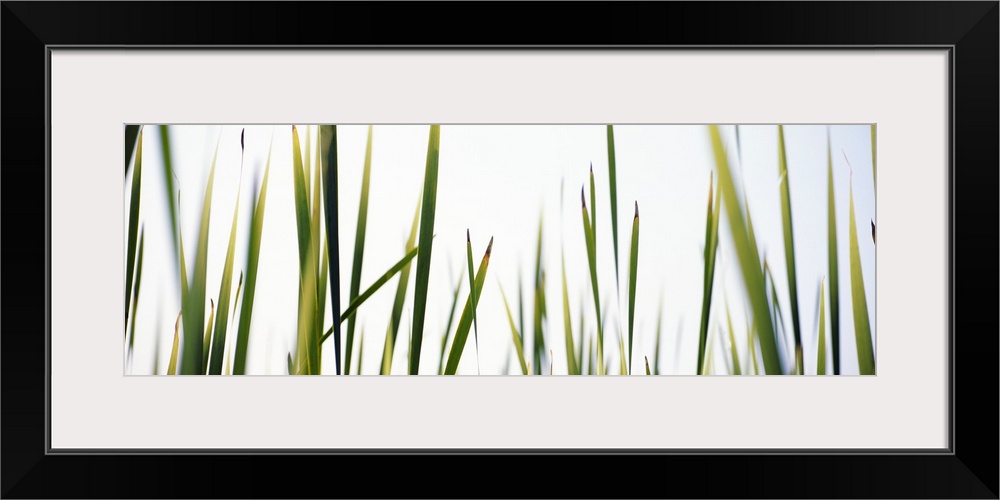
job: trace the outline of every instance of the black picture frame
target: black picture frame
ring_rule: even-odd
[[[998,324],[994,309],[996,269],[998,158],[1000,6],[997,2],[751,2],[571,4],[467,4],[263,2],[3,2],[2,7],[2,164],[5,176],[3,260],[9,271],[0,338],[2,498],[188,497],[517,497],[555,495],[577,497],[815,497],[998,498],[997,381]],[[891,49],[942,47],[949,51],[951,82],[950,310],[951,314],[950,444],[946,453],[830,453],[712,451],[660,454],[621,450],[602,453],[512,451],[488,461],[467,458],[490,451],[331,454],[309,453],[172,453],[52,454],[48,442],[49,201],[48,196],[48,60],[52,48],[146,46],[302,48],[344,46],[417,48],[502,46],[527,49],[550,46],[599,48],[744,47]],[[371,470],[385,471],[386,479],[373,487],[354,479]],[[580,473],[558,477],[554,463]],[[535,470],[552,471],[552,477],[536,476]]]

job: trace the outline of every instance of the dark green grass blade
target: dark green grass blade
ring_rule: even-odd
[[[478,327],[476,313],[476,306],[477,302],[475,288],[475,276],[471,240],[470,234],[467,228],[467,267],[473,307],[472,308],[472,313],[477,361],[477,373],[479,373],[479,354],[478,331]]]
[[[714,177],[710,175],[710,180],[706,221],[706,230],[704,254],[703,297],[699,336],[699,345],[697,375],[705,373],[704,360],[706,359],[707,345],[709,334],[708,328],[714,280],[714,273],[717,254],[718,240],[718,229],[720,216],[721,192],[721,182],[714,196],[714,206],[713,202],[713,181]]]
[[[124,156],[125,173],[127,174],[133,153],[136,147],[141,127],[140,125],[125,125]]]
[[[391,320],[388,333],[390,337],[386,342],[387,348],[383,350],[382,363],[382,370],[379,374],[389,374],[395,345],[398,334],[399,327],[405,301],[412,261],[408,261],[403,267],[400,272],[400,278],[398,284],[391,314]],[[407,241],[405,245],[405,251],[410,252],[415,248],[419,219],[420,207],[418,202],[415,210],[410,233]]]
[[[177,371],[178,357],[180,330],[183,313],[179,313],[175,322],[175,330],[170,358],[168,364],[167,375],[176,375]]]
[[[265,211],[271,156],[271,150],[269,150],[264,176],[259,191],[254,211],[252,212],[248,245],[246,280],[237,331],[236,345],[233,366],[233,375],[245,375],[246,362],[250,328],[254,303],[257,277],[259,267],[261,242]]]
[[[323,168],[326,217],[327,253],[327,259],[329,263],[329,281],[331,308],[335,315],[340,309],[340,282],[339,249],[338,192],[337,130],[335,125],[321,125],[320,129],[321,141],[321,157],[326,159]],[[341,363],[340,322],[333,321],[336,375],[341,375]]]
[[[635,207],[635,213],[633,221],[631,245],[629,280],[629,322],[628,345],[628,373],[631,374],[633,347],[634,320],[636,287],[638,253],[639,231],[639,215],[637,201]]]
[[[349,303],[354,301],[357,297],[359,292],[364,252],[364,245],[366,233],[370,180],[372,145],[372,126],[369,126],[366,147],[356,232],[349,296]],[[345,342],[345,371],[349,371],[351,366],[355,327],[355,321],[352,317],[347,323],[347,330]]]
[[[744,217],[737,199],[737,191],[722,144],[722,140],[717,126],[710,126],[711,140],[717,168],[719,172],[721,197],[725,198],[728,219],[748,294],[753,310],[754,322],[757,327],[766,374],[781,374],[781,368],[773,325],[771,321],[771,314],[767,301],[765,284],[760,265],[761,260],[756,247],[750,244],[747,228],[744,221]]]
[[[836,223],[836,217],[831,145],[828,131],[828,166],[827,170],[828,196],[828,259],[830,286],[830,313],[833,368],[833,374],[840,375],[840,306],[838,250]]]
[[[510,326],[512,333],[513,342],[521,370],[523,375],[528,375],[529,373],[525,357],[521,335],[515,325],[508,302],[501,286],[500,288]]]
[[[620,296],[619,265],[618,235],[617,216],[617,194],[616,171],[616,160],[613,127],[610,123],[607,127],[607,144],[609,171],[609,182],[610,200],[612,231],[616,282],[616,287]]]
[[[441,376],[443,373],[444,363],[446,359],[445,355],[446,351],[447,343],[450,337],[451,328],[455,314],[462,282],[463,281],[461,273],[454,288],[453,296],[453,300],[449,311],[447,323],[442,339],[440,348],[439,363],[437,373]]]
[[[477,303],[473,301],[473,296],[481,300],[482,291],[488,268],[493,242],[492,237],[476,274],[475,285],[474,289],[471,291],[461,316],[456,330],[455,335],[445,368],[444,375],[452,375],[456,373],[460,359],[464,350],[469,331],[472,325],[472,310],[476,307]]]
[[[820,289],[819,312],[819,316],[817,358],[817,375],[826,375],[826,324],[825,301],[825,277],[821,282]]]
[[[201,363],[204,348],[201,334],[205,326],[204,319],[206,292],[207,255],[208,251],[211,204],[218,151],[221,143],[221,138],[213,157],[211,169],[204,197],[198,243],[194,266],[194,274],[192,283],[189,289],[188,300],[184,305],[184,333],[183,354],[181,358],[181,374],[202,374]]]
[[[173,240],[172,240],[175,251],[178,244],[177,235],[177,227],[178,221],[177,208],[174,196],[175,191],[170,138],[169,129],[167,125],[160,125],[159,129],[162,151],[162,157],[164,169],[164,184],[166,188]]]
[[[798,374],[803,374],[802,345],[796,271],[792,217],[790,202],[790,189],[783,126],[778,125],[780,193],[784,238],[785,259],[790,298],[790,304],[795,345],[795,352],[796,370]]]
[[[131,323],[128,349],[130,357],[133,350],[135,337],[136,313],[141,282],[144,257],[144,228],[140,229],[138,252],[137,263],[135,272],[136,276],[133,291],[131,318]],[[125,334],[128,335],[128,330]]]
[[[597,321],[597,362],[599,375],[604,375],[603,340],[603,326],[601,318],[601,310],[599,294],[596,261],[596,246],[592,221],[588,213],[583,189],[581,189],[582,214],[585,238],[591,281],[594,302]],[[591,191],[593,194],[593,177],[591,171]]]
[[[562,259],[562,287],[563,309],[563,314],[565,329],[565,338],[567,362],[567,373],[573,375],[579,375],[581,372],[575,355],[575,351],[573,335],[567,283],[566,277],[565,254],[563,250]]]
[[[418,240],[418,246],[423,249],[418,257],[416,271],[414,310],[412,325],[412,337],[408,368],[408,374],[415,375],[419,373],[419,362],[423,336],[427,302],[427,296],[430,272],[436,203],[439,151],[440,147],[440,125],[432,125],[430,128],[421,211],[420,232]]]
[[[849,220],[850,224],[850,260],[852,299],[859,370],[861,375],[875,375],[875,365],[871,332],[861,264],[852,189],[850,200]]]
[[[141,191],[142,157],[142,131],[139,131],[137,141],[129,205],[128,233],[127,240],[126,271],[124,326],[127,327],[130,310],[132,287],[135,269],[135,260],[139,221],[139,215]]]

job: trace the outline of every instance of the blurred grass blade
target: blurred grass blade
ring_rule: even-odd
[[[221,141],[221,136],[214,153],[209,177],[205,192],[201,215],[201,221],[194,267],[194,275],[189,289],[188,298],[184,305],[184,333],[183,354],[181,358],[181,374],[203,374],[201,361],[203,356],[203,341],[201,334],[205,326],[204,319],[206,292],[207,257],[209,238],[209,228],[214,179],[219,148]]]
[[[721,136],[717,126],[710,126],[711,141],[719,175],[721,196],[726,199],[727,215],[747,291],[752,307],[754,322],[757,327],[766,374],[782,373],[770,311],[767,301],[765,284],[760,265],[760,260],[756,246],[751,246],[740,205],[737,200],[737,191],[722,144]]]
[[[383,348],[383,355],[379,375],[391,375],[391,367],[392,355],[394,348],[394,341],[392,333],[392,324],[391,321],[387,328],[385,340]]]
[[[662,333],[662,326],[663,308],[661,304],[658,314],[655,343],[653,370],[655,375],[661,375],[660,360],[661,343]]]
[[[417,261],[411,347],[409,355],[408,374],[415,375],[419,373],[419,364],[426,312],[428,288],[430,272],[436,203],[439,151],[440,147],[440,125],[431,125],[430,129],[421,209],[420,232],[418,242],[418,246],[423,249],[420,253]]]
[[[249,336],[260,256],[261,241],[266,202],[271,156],[271,149],[269,149],[263,180],[259,189],[255,208],[251,215],[246,272],[246,282],[237,331],[236,345],[233,366],[233,375],[245,375]]]
[[[873,184],[874,190],[877,197],[877,160],[876,147],[877,143],[876,138],[877,133],[876,130],[876,125],[872,124],[870,127],[871,144],[872,158]]]
[[[442,337],[440,349],[439,363],[437,373],[441,376],[443,373],[444,363],[446,359],[445,354],[448,340],[450,336],[451,328],[455,314],[462,282],[463,280],[461,274],[460,274],[453,293],[453,300],[449,311],[446,328]]]
[[[569,302],[565,262],[565,253],[563,250],[562,255],[562,285],[563,313],[565,329],[565,338],[568,375],[579,375],[581,372],[575,356],[575,351]]]
[[[633,223],[631,245],[629,280],[629,323],[628,356],[628,373],[631,374],[633,346],[634,319],[638,253],[639,229],[639,215],[637,201],[635,207],[635,213]]]
[[[135,330],[138,300],[141,282],[142,271],[144,258],[144,229],[140,229],[137,263],[135,273],[136,274],[133,292],[131,318],[131,326],[129,330],[126,330],[126,336],[128,336],[128,332],[131,331],[131,336],[129,336],[129,342],[128,349],[130,356],[134,347],[135,336],[136,334]]]
[[[626,356],[626,350],[624,340],[624,338],[620,329],[616,329],[618,339],[618,343],[620,356],[620,374],[625,375],[629,373],[627,365]]]
[[[141,127],[140,125],[125,125],[124,155],[125,173],[127,174],[134,150],[135,151]]]
[[[645,371],[646,375],[651,375],[651,373],[649,363],[648,356],[644,356],[645,366]]]
[[[472,297],[480,299],[488,268],[493,242],[492,237],[476,274],[475,285],[474,289],[470,291],[470,295],[459,321],[455,334],[451,349],[445,369],[445,375],[452,375],[456,373],[461,356],[464,350],[469,331],[472,325],[472,310],[477,306]]]
[[[825,277],[821,282],[820,289],[819,312],[819,317],[817,359],[817,375],[826,375],[826,327],[825,300]]]
[[[481,374],[480,369],[479,347],[478,338],[478,327],[476,313],[476,306],[477,302],[475,290],[475,275],[472,250],[471,237],[467,228],[467,267],[473,307],[472,308],[472,313],[476,350],[477,370],[477,374]]]
[[[750,323],[749,316],[748,317],[745,312],[745,319],[747,331],[748,343],[748,352],[752,366],[754,371],[754,375],[759,375],[760,371],[756,353],[757,348],[755,331]]]
[[[183,313],[179,313],[175,322],[175,331],[173,339],[172,349],[168,365],[167,375],[177,375],[177,370],[179,339],[182,315]]]
[[[795,365],[796,373],[803,374],[803,359],[799,307],[797,286],[793,228],[790,199],[790,193],[783,125],[778,125],[780,193],[784,241],[785,258],[790,298],[790,304],[795,345]]]
[[[732,366],[733,374],[737,375],[741,375],[742,373],[741,367],[739,361],[739,356],[738,356],[734,330],[730,312],[728,306],[728,302],[727,300],[726,316],[728,328],[728,334],[730,346],[730,350],[732,361]]]
[[[141,129],[138,133],[135,158],[133,169],[129,207],[127,250],[126,265],[126,276],[124,326],[127,330],[131,299],[133,278],[135,271],[135,263],[141,191],[142,155],[142,132]]]
[[[391,339],[386,342],[388,348],[383,351],[382,371],[379,374],[389,374],[393,355],[393,351],[397,337],[408,285],[409,278],[412,261],[408,261],[400,271],[400,278],[398,283],[390,319],[391,320],[388,332]],[[420,210],[419,201],[416,206],[409,236],[405,246],[405,251],[410,252],[415,248]]]
[[[209,373],[207,372],[209,365],[209,358],[211,350],[212,341],[213,321],[215,314],[215,307],[213,299],[210,299],[210,313],[204,331],[203,344],[202,373]]]
[[[219,347],[213,350],[208,373],[214,375],[221,375],[223,356],[227,342],[227,333],[229,322],[229,308],[236,244],[237,227],[239,219],[239,203],[241,191],[241,187],[238,189],[229,239],[229,243],[224,263],[222,278],[219,294],[219,313],[216,318],[216,322],[213,335],[212,344]],[[242,177],[242,158],[241,160],[241,179]]]
[[[364,330],[362,327],[359,337],[359,342],[358,359],[356,375],[361,375],[362,364],[363,358],[364,336]]]
[[[540,375],[542,374],[544,353],[546,348],[543,329],[546,315],[544,303],[544,277],[542,249],[543,249],[543,234],[542,217],[540,213],[537,244],[536,251],[536,259],[535,276],[533,298],[533,329],[534,333],[532,345],[534,373]]]
[[[353,303],[359,293],[364,253],[364,247],[366,232],[371,170],[372,140],[372,133],[373,127],[369,125],[368,130],[358,215],[357,222],[349,296],[349,303]],[[355,321],[352,317],[347,323],[347,330],[345,342],[345,372],[349,371],[351,366],[355,327]]]
[[[710,174],[710,178],[706,224],[704,256],[703,295],[699,339],[699,344],[697,374],[701,376],[705,371],[704,362],[706,355],[708,336],[708,328],[714,280],[714,272],[717,254],[718,240],[718,229],[720,217],[721,191],[721,181],[714,196],[714,206],[713,202],[713,184],[714,176]]]
[[[329,264],[329,281],[331,308],[335,317],[340,308],[339,228],[338,217],[338,192],[337,183],[338,177],[337,130],[335,125],[320,125],[320,140],[321,159],[327,159],[322,168],[324,180],[324,194],[326,213],[325,217],[327,241],[327,260]],[[335,360],[335,374],[340,375],[341,369],[340,322],[333,321]]]
[[[597,363],[599,375],[604,375],[603,340],[603,326],[601,318],[601,309],[599,295],[596,260],[596,246],[593,223],[591,218],[588,214],[583,187],[581,190],[582,212],[584,231],[593,295],[597,321]],[[593,197],[593,175],[591,169],[591,192]]]
[[[169,129],[168,125],[160,125],[159,130],[161,145],[164,170],[164,183],[166,190],[172,233],[172,241],[175,252],[178,244],[177,233],[178,221],[177,208],[174,197],[175,190],[174,183],[175,178],[173,171],[171,148]]]
[[[834,375],[840,375],[840,305],[838,252],[835,203],[831,145],[828,131],[828,166],[827,170],[828,198],[828,269],[830,281],[830,311],[833,370]]]
[[[615,268],[616,286],[620,296],[620,280],[618,240],[617,213],[617,194],[616,171],[616,160],[613,127],[610,123],[607,127],[607,144],[609,171],[609,181],[610,201],[613,245]],[[631,361],[631,348],[629,360]]]
[[[858,361],[859,370],[861,375],[875,375],[875,365],[871,332],[865,291],[862,272],[852,189],[850,197],[850,209],[849,213],[850,231],[850,260],[852,299]]]
[[[521,335],[518,331],[513,319],[508,302],[501,286],[500,288],[507,315],[512,333],[513,341],[518,359],[523,375],[528,375],[528,369],[525,358]]]
[[[593,341],[593,337],[592,336],[588,341],[588,375],[595,375],[594,363],[595,364],[594,356]]]

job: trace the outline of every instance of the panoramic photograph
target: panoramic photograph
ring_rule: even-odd
[[[876,375],[876,126],[871,124],[533,124],[529,125],[263,124],[186,125],[124,125],[123,233],[124,237],[123,372],[127,375],[456,375],[467,376],[580,375]]]

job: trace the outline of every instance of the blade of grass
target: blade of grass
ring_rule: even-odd
[[[131,333],[129,337],[128,353],[130,357],[133,351],[136,332],[135,330],[137,311],[137,307],[141,281],[144,258],[144,228],[140,229],[137,263],[135,272],[136,276],[133,291],[131,318],[131,325],[130,329]],[[126,335],[129,333],[126,330]]]
[[[201,334],[205,326],[204,319],[206,292],[207,257],[209,240],[209,228],[214,179],[219,148],[221,141],[221,136],[214,153],[209,177],[205,192],[202,210],[202,215],[194,267],[194,274],[188,296],[188,300],[185,304],[183,354],[181,358],[181,374],[204,374],[201,369],[204,346]]]
[[[502,287],[500,286],[501,293],[512,333],[513,342],[523,376],[529,374],[525,358],[521,336],[514,322],[509,305]]]
[[[210,313],[205,328],[203,340],[204,350],[203,348],[202,369],[201,367],[202,373],[208,373],[209,362],[210,358],[212,334],[213,328],[213,319],[215,315],[215,307],[213,299],[209,299],[210,303]]]
[[[593,336],[588,341],[588,375],[594,375],[595,370],[594,367],[595,362],[594,359]]]
[[[618,344],[620,356],[620,374],[625,375],[629,373],[628,370],[626,358],[626,350],[623,336],[621,330],[616,328],[617,335],[618,339]]]
[[[383,352],[382,363],[380,369],[380,375],[391,375],[391,366],[392,354],[395,347],[392,332],[393,324],[390,322],[387,326],[386,336],[383,348]]]
[[[458,324],[450,353],[445,368],[445,375],[452,375],[456,373],[461,356],[464,350],[469,331],[472,325],[472,310],[476,307],[477,303],[473,301],[473,296],[477,299],[481,299],[481,294],[486,276],[493,244],[493,239],[492,237],[476,274],[475,285],[474,289],[470,291],[470,294]]]
[[[461,273],[454,288],[452,304],[449,311],[447,323],[442,339],[440,348],[439,363],[437,373],[442,376],[443,373],[444,363],[446,359],[445,355],[447,343],[450,337],[451,328],[454,318],[463,279],[462,279]]]
[[[646,375],[651,375],[651,373],[649,363],[648,356],[644,356],[645,366],[645,371]]]
[[[421,210],[420,232],[417,246],[425,250],[420,252],[417,262],[416,273],[414,307],[412,326],[412,337],[408,368],[408,374],[415,375],[419,373],[419,364],[423,335],[427,301],[427,295],[430,272],[432,245],[436,207],[436,201],[440,139],[440,125],[432,125],[430,129]]]
[[[229,243],[225,259],[219,294],[219,313],[216,317],[216,321],[213,335],[212,344],[220,347],[212,351],[208,373],[214,375],[220,375],[222,371],[222,363],[225,350],[227,333],[229,322],[229,306],[235,254],[237,229],[239,218],[239,202],[241,191],[241,185],[238,189],[229,239]],[[242,179],[242,171],[243,157],[245,153],[241,153],[241,172],[240,176]],[[241,133],[241,148],[243,144],[243,137]]]
[[[331,304],[331,309],[334,315],[340,310],[340,281],[339,252],[338,193],[337,183],[338,175],[337,146],[337,130],[335,125],[321,125],[320,129],[321,141],[321,158],[327,159],[323,166],[324,188],[324,195],[326,212],[327,258],[329,265],[329,281]],[[340,322],[333,321],[335,360],[335,374],[340,375],[341,367]]]
[[[704,256],[703,292],[702,311],[699,336],[699,345],[697,374],[702,375],[704,371],[704,360],[706,356],[707,342],[709,335],[708,325],[709,321],[714,279],[714,273],[717,254],[718,240],[718,229],[720,217],[721,191],[721,182],[714,196],[714,206],[712,191],[714,176],[710,174],[705,243]]]
[[[383,371],[379,374],[388,374],[391,366],[393,351],[397,337],[408,285],[410,270],[412,262],[407,262],[401,270],[391,315],[391,320],[388,334],[392,338],[385,343],[390,347],[383,350]],[[408,239],[405,245],[405,251],[412,251],[415,247],[419,219],[420,207],[418,202],[415,210],[410,232]]]
[[[141,192],[142,154],[142,133],[140,129],[137,140],[135,159],[133,169],[129,207],[126,267],[125,310],[124,317],[126,332],[126,337],[132,292],[132,286],[135,270],[135,263]]]
[[[615,268],[616,286],[620,297],[619,264],[618,235],[617,218],[617,203],[616,162],[613,127],[610,123],[607,127],[607,144],[609,171],[609,185],[613,245]]]
[[[480,370],[479,357],[478,328],[476,313],[476,307],[477,302],[475,290],[475,275],[472,250],[471,237],[468,228],[467,231],[467,267],[473,307],[472,308],[472,314],[476,348],[477,374],[481,374]]]
[[[819,317],[818,336],[819,336],[817,352],[817,375],[826,375],[826,330],[825,297],[825,276],[821,282],[820,289],[819,312]]]
[[[177,234],[178,216],[174,196],[174,175],[172,165],[171,147],[169,129],[167,125],[159,125],[159,132],[161,143],[162,157],[164,169],[164,184],[166,188],[172,233],[173,241],[173,247],[175,251],[178,244]]]
[[[543,327],[545,314],[544,309],[544,297],[542,249],[543,242],[542,237],[543,233],[542,218],[540,214],[539,221],[539,226],[536,253],[536,261],[533,297],[533,330],[534,334],[532,344],[534,373],[538,375],[542,374],[545,347]]]
[[[745,311],[745,317],[748,341],[748,354],[750,358],[750,362],[753,367],[754,375],[759,375],[760,371],[756,353],[756,338],[755,331],[751,325],[749,318]]]
[[[742,373],[741,367],[739,361],[739,356],[738,356],[734,330],[730,312],[728,305],[728,301],[727,299],[726,315],[728,330],[728,334],[730,346],[730,350],[732,361],[732,370],[734,375],[741,375]]]
[[[132,155],[135,150],[141,127],[140,125],[125,125],[124,134],[125,134],[124,147],[124,155],[125,173],[127,174],[132,157]]]
[[[862,272],[852,189],[850,196],[849,222],[850,226],[850,259],[853,312],[859,370],[861,375],[875,375],[875,366],[873,348],[867,304]]]
[[[870,127],[871,145],[872,157],[873,187],[875,188],[875,192],[877,195],[877,166],[876,143],[877,145],[876,136],[877,134],[876,129],[876,125],[872,124]]]
[[[168,364],[167,375],[176,375],[177,373],[179,340],[181,323],[183,312],[179,313],[175,322],[175,330],[170,358]]]
[[[372,133],[373,127],[369,125],[364,161],[360,200],[355,239],[354,253],[349,295],[349,303],[354,301],[357,297],[359,292],[364,253],[364,245],[366,234],[367,218],[370,182],[372,146]],[[345,367],[348,372],[351,366],[355,327],[355,321],[352,317],[347,323],[347,330],[345,342]]]
[[[317,374],[322,364],[321,358],[322,352],[320,337],[325,319],[325,303],[327,284],[328,262],[326,243],[321,233],[322,177],[322,170],[321,159],[317,156],[315,162],[312,203],[313,207],[311,221],[311,239],[313,253],[319,261],[319,278],[316,282],[316,300],[314,326],[310,340],[315,357],[314,364],[317,368]],[[310,132],[307,136],[306,153],[310,154],[310,139],[312,135]]]
[[[760,265],[760,260],[756,246],[751,246],[740,205],[737,201],[737,191],[722,144],[721,136],[717,126],[710,126],[711,141],[719,175],[721,196],[726,199],[727,215],[746,288],[752,305],[754,320],[757,327],[763,358],[765,371],[768,375],[781,373],[780,363],[770,311],[767,303],[765,284]]]
[[[637,270],[639,231],[639,214],[636,200],[635,207],[635,213],[633,223],[631,244],[629,289],[629,306],[628,363],[628,373],[631,374],[633,346],[634,318]]]
[[[832,154],[828,129],[827,141],[828,145],[828,167],[827,171],[828,195],[828,269],[830,280],[830,298],[831,332],[833,367],[833,374],[840,375],[840,335],[839,272],[837,234],[832,159]]]
[[[661,375],[660,360],[661,343],[662,333],[662,323],[663,309],[661,305],[658,315],[656,331],[655,347],[654,356],[653,371],[655,375]]]
[[[271,156],[271,147],[269,149],[264,176],[257,197],[256,205],[251,217],[247,259],[246,282],[237,331],[236,345],[233,366],[233,375],[244,375],[245,371],[250,328],[253,309],[260,256],[260,249],[266,202]]]
[[[565,337],[567,364],[567,373],[573,375],[579,375],[581,372],[576,360],[571,317],[566,276],[565,257],[565,253],[563,249],[562,256],[562,286],[563,308],[563,313],[565,329]]]
[[[364,329],[362,328],[360,332],[359,339],[358,361],[356,374],[361,375],[363,357],[364,337]]]
[[[582,187],[581,192],[582,212],[584,231],[593,295],[597,321],[597,363],[599,375],[604,375],[603,340],[603,332],[599,294],[596,261],[596,247],[593,227],[590,216],[588,215],[585,196]],[[593,197],[593,175],[591,169],[591,192]]]
[[[578,363],[578,373],[582,375],[584,372],[583,367],[585,358],[584,355],[584,347],[586,343],[585,318],[585,313],[583,305],[584,300],[581,300],[579,328],[580,336],[580,340],[577,345],[577,354],[576,359]]]
[[[795,257],[792,218],[790,200],[790,190],[787,166],[786,151],[783,126],[779,124],[778,128],[780,192],[784,239],[785,258],[790,298],[790,304],[795,345],[795,363],[796,373],[803,374],[803,358],[800,319],[798,300]]]

